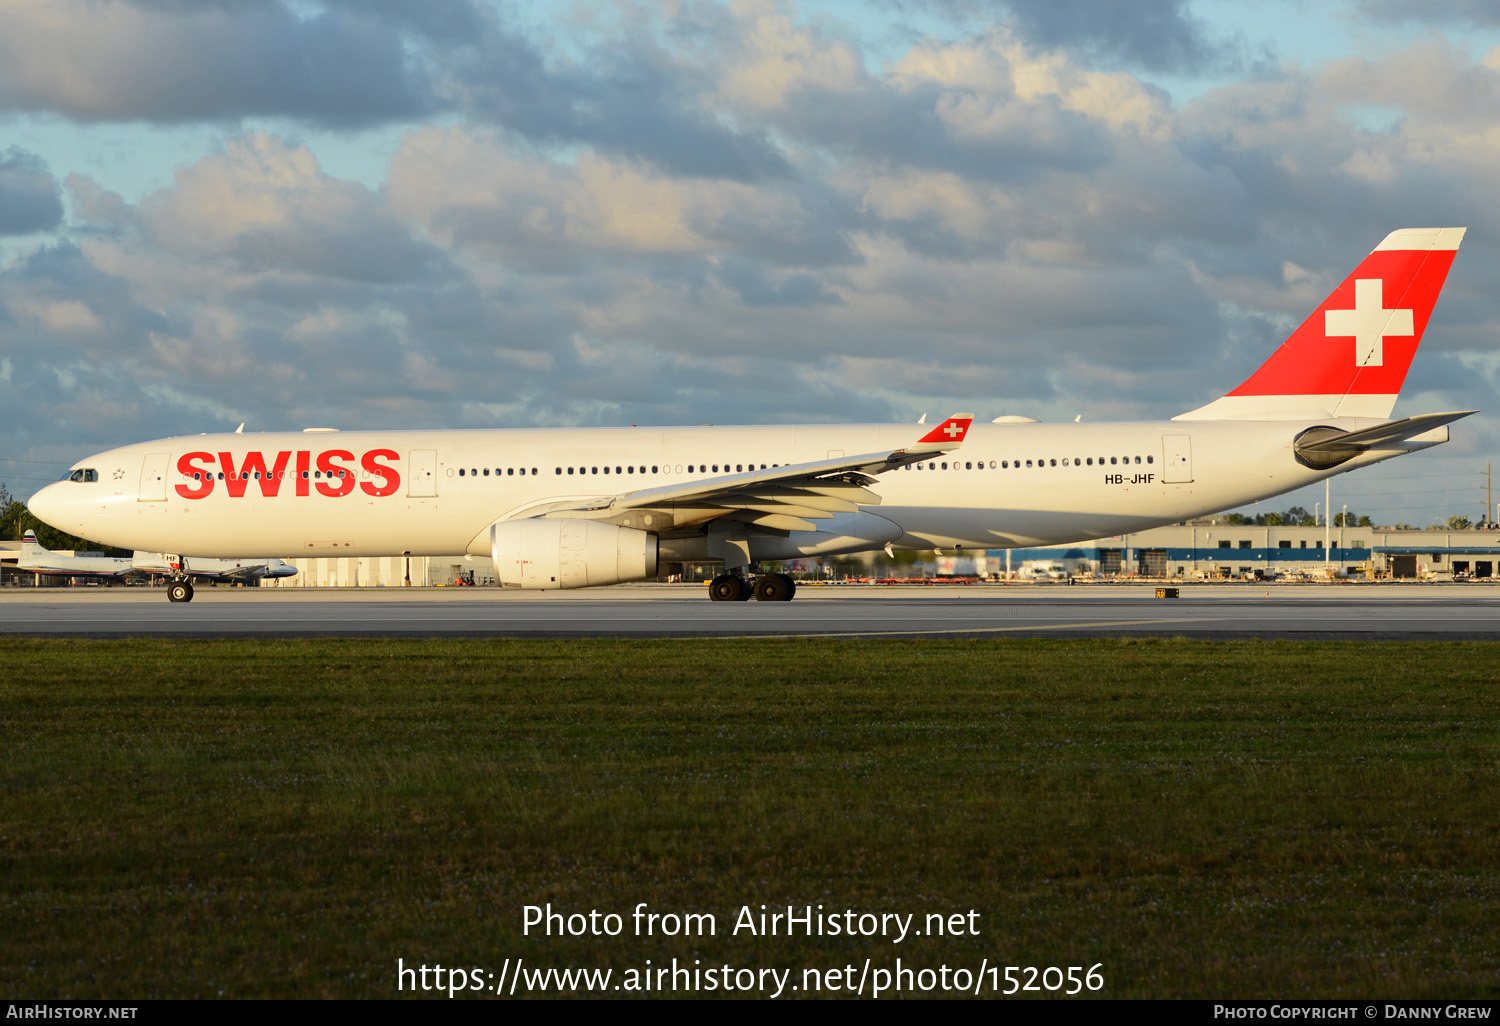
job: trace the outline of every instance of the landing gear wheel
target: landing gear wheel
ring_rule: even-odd
[[[191,582],[172,582],[168,587],[168,599],[172,602],[191,602],[194,592]]]
[[[710,583],[708,588],[710,599],[714,601],[744,601],[750,597],[750,588],[744,580],[735,574],[723,574],[714,578]]]
[[[768,574],[757,579],[754,585],[754,597],[759,601],[789,601],[795,593],[795,583],[790,576],[782,574]]]

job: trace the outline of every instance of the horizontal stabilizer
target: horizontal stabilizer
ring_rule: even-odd
[[[1407,441],[1415,436],[1471,415],[1477,411],[1464,411],[1427,414],[1402,419],[1356,431],[1344,433],[1298,444],[1299,452],[1333,452],[1357,447],[1368,448],[1391,442]]]

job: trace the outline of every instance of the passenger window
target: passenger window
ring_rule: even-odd
[[[1028,469],[1032,468],[1033,464],[1032,460],[1026,460],[1026,466]]]
[[[1117,458],[1111,456],[1110,461],[1112,465],[1113,465],[1117,463]]]
[[[465,468],[459,468],[458,472],[458,476],[463,477],[465,476]]]

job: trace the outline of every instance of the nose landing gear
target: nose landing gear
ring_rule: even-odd
[[[175,603],[181,602],[186,603],[192,600],[194,591],[184,558],[175,554],[164,554],[164,560],[172,573],[172,578],[168,585],[167,594],[169,601]]]

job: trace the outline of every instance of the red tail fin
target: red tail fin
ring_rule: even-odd
[[[1180,420],[1236,419],[1273,420],[1330,417],[1388,419],[1466,228],[1402,229],[1391,233],[1246,382],[1221,399],[1173,419]]]

